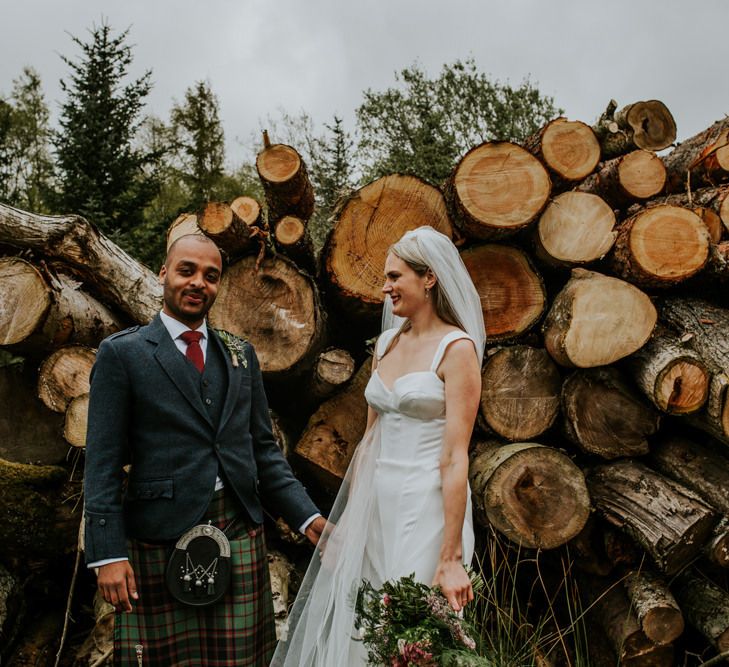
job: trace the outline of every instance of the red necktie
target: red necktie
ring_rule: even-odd
[[[188,358],[201,374],[204,368],[204,358],[200,342],[203,336],[202,332],[196,331],[187,331],[180,334],[180,338],[187,344],[186,354],[187,360]]]

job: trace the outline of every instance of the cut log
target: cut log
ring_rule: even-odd
[[[631,354],[641,347],[649,338],[656,322],[657,316],[656,310],[647,295],[627,282],[597,273],[578,268],[572,270],[572,278],[555,298],[543,326],[545,346],[555,361],[563,366],[591,367],[609,364]]]
[[[254,227],[263,230],[267,228],[263,216],[263,211],[261,205],[255,198],[248,196],[239,196],[231,202],[230,206],[234,213],[250,228]]]
[[[45,270],[45,277],[29,263],[19,258],[0,258],[0,345],[16,345],[16,350],[33,354],[49,351],[62,345],[72,343],[95,346],[105,337],[123,328],[122,322],[103,305],[79,289],[80,284],[62,274],[55,274]]]
[[[17,463],[55,465],[63,463],[68,451],[68,445],[61,436],[64,419],[58,414],[48,409],[38,400],[37,389],[37,374],[35,368],[19,365],[11,367],[0,367],[0,403],[7,418],[0,419],[0,458]]]
[[[479,294],[481,301],[488,340],[493,342],[510,340],[523,334],[538,322],[546,307],[546,291],[542,278],[533,265],[527,254],[519,248],[498,244],[485,244],[464,251],[461,256]]]
[[[207,202],[197,215],[197,224],[206,236],[212,239],[228,258],[235,258],[240,256],[252,246],[250,227],[238,217],[227,203],[219,202]]]
[[[717,286],[724,287],[729,283],[729,242],[723,242],[716,244],[712,244],[710,248],[709,259],[706,269],[699,277],[701,283],[715,289]]]
[[[267,555],[269,575],[270,579],[277,639],[281,639],[286,633],[289,604],[289,580],[293,566],[286,556],[278,551],[270,550]]]
[[[364,396],[365,387],[370,378],[371,360],[367,359],[359,369],[350,383],[343,391],[321,405],[309,420],[306,428],[296,446],[295,453],[298,458],[323,487],[333,492],[338,489],[345,474],[356,447],[364,435],[367,419],[367,406]]]
[[[675,285],[698,273],[706,266],[709,256],[710,239],[708,231],[701,218],[688,209],[667,205],[644,208],[621,223],[610,260],[611,267],[619,276],[641,287],[663,288]]]
[[[64,413],[73,399],[84,394],[88,394],[90,387],[90,375],[95,359],[96,353],[94,349],[81,346],[65,346],[56,351],[44,360],[39,369],[38,382],[38,396],[48,408],[56,412]]]
[[[669,645],[659,645],[650,640],[642,630],[634,611],[630,607],[630,603],[624,589],[617,584],[596,596],[594,613],[600,625],[604,630],[618,658],[618,665],[633,667],[671,667],[675,665],[673,647]]]
[[[669,298],[662,301],[660,305],[660,316],[663,323],[697,352],[712,373],[708,398],[705,410],[691,417],[691,423],[701,428],[728,445],[729,443],[729,403],[727,399],[727,389],[729,385],[729,312],[702,300],[691,298]]]
[[[546,165],[556,182],[569,182],[580,181],[590,174],[596,167],[600,158],[600,145],[592,129],[587,125],[579,121],[570,121],[565,118],[558,118],[550,122],[524,142],[524,147],[540,159]]]
[[[729,229],[729,185],[714,187],[707,187],[686,193],[678,193],[656,199],[655,202],[688,208],[701,217],[709,229],[712,242],[717,244]]]
[[[656,331],[649,341],[628,359],[627,367],[630,371],[632,376],[645,395],[663,412],[680,415],[696,412],[705,404],[708,396],[710,381],[710,374],[706,365],[695,351],[670,332],[661,329]]]
[[[689,623],[708,639],[721,652],[729,651],[729,594],[712,582],[699,574],[693,569],[680,575],[676,592],[677,599]]]
[[[649,450],[648,437],[657,432],[660,421],[660,415],[627,385],[619,371],[611,367],[576,371],[565,381],[562,390],[562,410],[567,438],[586,453],[595,454],[607,459],[646,454]]]
[[[324,320],[317,289],[312,280],[287,259],[279,256],[265,259],[259,264],[256,258],[249,256],[232,265],[223,275],[216,300],[208,315],[212,325],[251,341],[255,348],[265,377],[269,379],[278,379],[305,372],[312,366],[324,342],[325,331]]]
[[[12,463],[0,459],[0,496],[4,506],[13,510],[0,512],[0,534],[4,535],[0,543],[0,559],[4,562],[16,561],[27,564],[36,558],[57,563],[60,557],[75,551],[78,537],[79,513],[73,511],[72,504],[61,502],[67,493],[64,484],[68,479],[68,472],[65,468],[54,466],[41,466]]]
[[[655,442],[651,454],[651,463],[662,473],[696,492],[709,504],[722,514],[729,515],[729,459],[696,442],[680,436],[668,435]]]
[[[561,378],[558,370],[545,350],[524,346],[515,346],[496,350],[490,355],[482,371],[482,387],[480,411],[491,430],[511,441],[528,440],[537,437],[552,425],[559,411]]]
[[[672,115],[664,104],[657,100],[643,101],[630,104],[617,111],[616,101],[611,100],[606,110],[593,128],[601,144],[602,154],[606,158],[624,154],[636,148],[652,151],[660,151],[671,145],[676,140],[676,125]]]
[[[704,552],[708,557],[711,562],[723,568],[729,568],[729,516],[724,515],[716,526],[709,540],[704,547]]]
[[[534,443],[517,443],[509,445],[484,447],[470,464],[469,479],[474,501],[475,516],[485,525],[490,524],[512,541],[525,547],[550,549],[563,545],[574,537],[583,529],[590,513],[590,501],[582,472],[568,457],[557,450]]]
[[[642,630],[649,639],[657,644],[670,644],[682,634],[684,629],[684,620],[679,606],[664,580],[657,574],[649,570],[640,569],[628,573],[623,581],[625,588]]]
[[[342,311],[354,317],[379,322],[383,297],[381,290],[384,280],[384,264],[389,247],[400,239],[405,232],[423,225],[429,225],[452,238],[452,229],[443,197],[438,189],[413,176],[391,175],[374,181],[354,193],[343,205],[323,251],[325,272],[333,295]]]
[[[271,420],[272,430],[275,439],[285,458],[288,458],[291,452],[292,443],[287,430],[278,414],[271,410],[269,410],[269,415]]]
[[[667,173],[667,192],[681,192],[694,190],[705,185],[714,185],[723,180],[729,175],[729,117],[725,117],[703,131],[679,144],[673,151],[663,158]]]
[[[86,289],[108,305],[114,306],[140,324],[150,322],[160,309],[162,289],[155,274],[132,258],[80,216],[42,216],[29,213],[0,204],[0,243],[22,249],[30,249],[52,260],[59,260],[83,282]]]
[[[197,215],[192,213],[182,213],[171,223],[167,231],[167,238],[166,247],[169,251],[170,247],[177,239],[187,235],[203,235],[203,232],[198,225],[197,220]]]
[[[269,144],[267,133],[264,133],[264,149],[257,155],[256,166],[264,191],[268,208],[268,220],[278,220],[285,215],[294,215],[304,220],[308,220],[314,211],[314,195],[305,164],[297,151],[290,146],[282,144]]]
[[[616,237],[615,225],[616,221],[614,212],[600,197],[582,192],[565,192],[552,200],[540,217],[537,228],[538,255],[551,264],[562,266],[574,266],[591,262],[601,258],[612,248]]]
[[[487,142],[470,150],[460,161],[445,186],[445,192],[452,218],[465,235],[477,239],[493,240],[512,235],[535,220],[546,204],[551,190],[551,182],[546,170],[540,161],[523,148],[508,142]]]
[[[639,149],[605,162],[598,172],[584,180],[576,189],[581,192],[598,195],[607,201],[614,208],[623,208],[633,202],[645,200],[657,196],[663,191],[666,181],[666,171],[662,161],[655,153]]]
[[[88,413],[89,394],[83,394],[74,398],[70,401],[65,415],[64,432],[64,437],[68,443],[75,447],[85,447],[86,440]]]
[[[302,269],[314,276],[316,267],[314,249],[311,239],[304,221],[295,216],[286,215],[274,224],[274,237],[277,250],[288,257]]]
[[[345,349],[331,348],[319,354],[313,370],[311,383],[309,387],[309,395],[316,400],[322,400],[329,397],[354,377],[355,365],[354,359]]]
[[[587,482],[591,498],[597,510],[605,519],[624,530],[650,554],[661,571],[669,575],[675,574],[697,554],[710,535],[717,520],[716,513],[691,490],[656,473],[640,463],[627,460],[598,466],[588,475]]]

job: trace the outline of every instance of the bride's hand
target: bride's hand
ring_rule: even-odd
[[[469,602],[474,599],[473,591],[470,579],[461,562],[453,560],[454,561],[440,561],[435,574],[432,585],[439,587],[453,609],[458,612]]]

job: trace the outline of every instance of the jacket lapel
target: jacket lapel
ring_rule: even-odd
[[[154,355],[162,369],[194,409],[212,426],[212,421],[203,404],[199,386],[196,386],[187,367],[188,363],[175,344],[158,315],[151,323],[149,329],[148,340],[158,345]]]
[[[228,383],[227,384],[228,389],[226,395],[218,429],[219,433],[224,427],[233,411],[239,391],[242,373],[241,367],[235,368],[233,367],[230,353],[216,332],[208,325],[208,330],[209,334],[208,345],[212,344],[217,345],[225,362]]]

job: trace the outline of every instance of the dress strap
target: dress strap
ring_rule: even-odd
[[[466,332],[459,330],[448,332],[443,338],[442,338],[436,350],[430,369],[431,372],[435,372],[439,366],[449,345],[456,340],[462,339],[464,338],[472,341],[472,339]]]
[[[398,328],[392,328],[382,332],[378,338],[376,344],[376,354],[378,362],[381,359],[390,343],[398,331]]]

